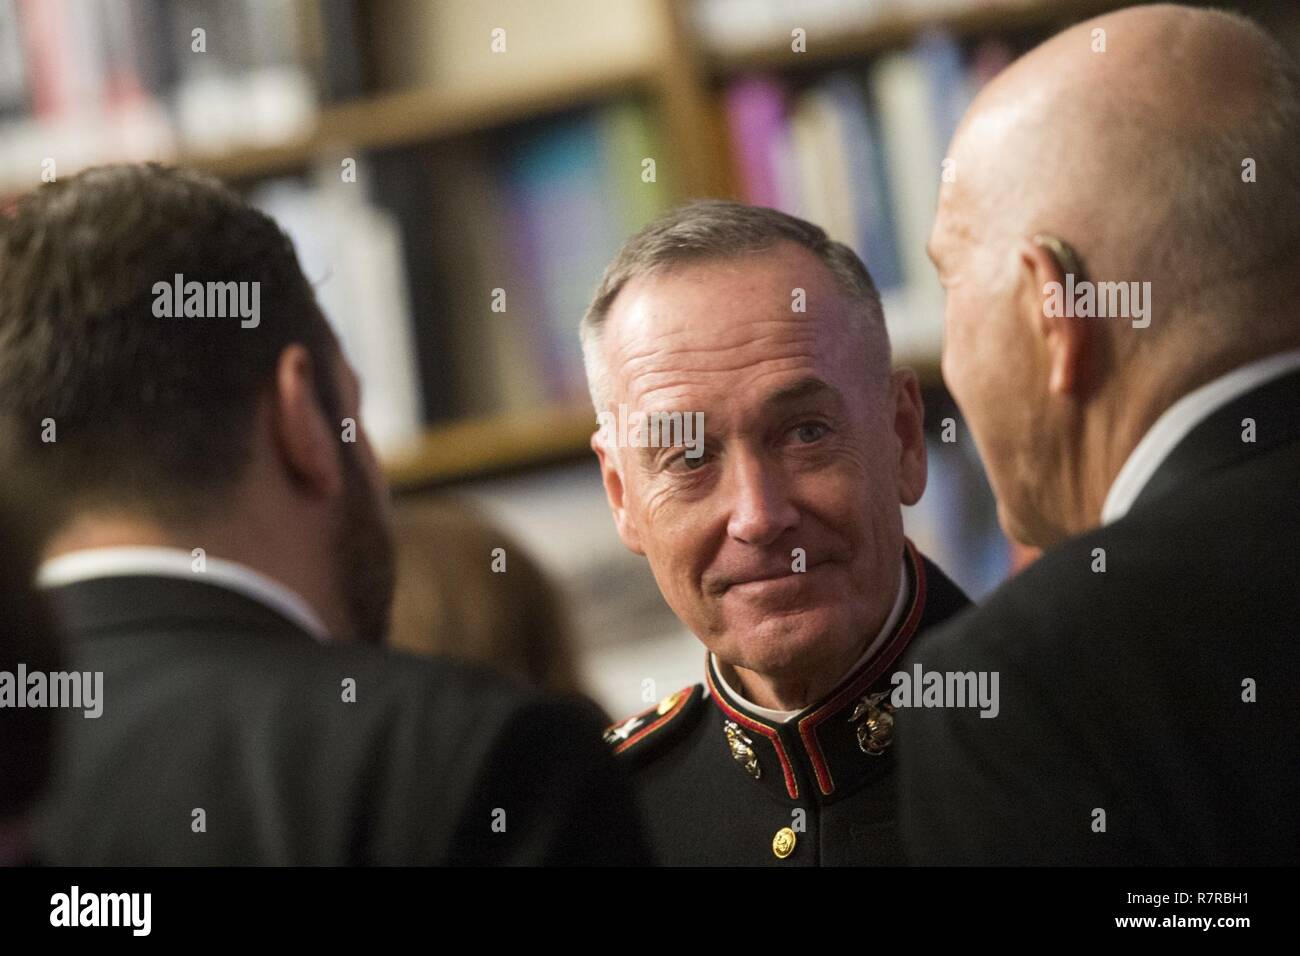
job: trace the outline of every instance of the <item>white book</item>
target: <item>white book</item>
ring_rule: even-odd
[[[255,203],[275,218],[294,241],[300,263],[362,384],[361,414],[370,440],[381,457],[399,450],[418,437],[424,420],[399,227],[392,217],[369,202],[364,188],[365,170],[359,167],[357,183],[342,183],[337,165],[324,165],[318,172],[315,189],[286,180],[263,187],[252,197]]]
[[[941,180],[944,144],[939,144],[932,118],[934,99],[924,64],[915,54],[899,52],[880,57],[872,71],[872,83],[879,115],[900,258],[906,291],[906,307],[890,317],[890,333],[899,357],[911,361],[937,357],[942,343],[942,290],[925,250],[934,219]]]

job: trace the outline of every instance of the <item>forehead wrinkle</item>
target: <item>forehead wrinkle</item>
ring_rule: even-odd
[[[708,380],[724,373],[716,371],[702,372],[688,378],[680,369],[657,373],[668,378],[664,381],[653,381],[638,390],[638,407],[644,411],[667,411],[674,410],[705,411],[701,408],[683,409],[682,405],[705,405],[717,409],[725,406],[738,396],[758,387],[766,379],[785,376],[793,372],[808,371],[808,361],[801,357],[782,357],[765,361],[762,368],[754,369],[754,376],[737,387],[735,383],[719,383],[715,388]],[[693,400],[684,402],[663,401],[661,396],[675,394]]]
[[[647,337],[644,346],[638,349],[626,343],[617,348],[615,354],[620,360],[620,371],[641,374],[640,367],[662,360],[671,360],[674,365],[687,365],[696,356],[737,353],[771,343],[782,351],[804,347],[816,343],[818,327],[805,316],[801,315],[791,318],[754,319],[747,323],[746,330],[751,333],[738,342],[698,343],[693,341],[677,344],[681,338],[694,339],[702,337],[703,330],[696,328],[675,329]],[[762,360],[761,358],[717,366],[715,371],[735,371]]]
[[[817,354],[815,329],[809,328],[790,335],[789,331],[759,335],[740,345],[656,345],[644,353],[625,355],[619,369],[620,383],[629,394],[639,394],[643,402],[650,394],[677,389],[686,391],[718,378],[760,369],[775,364],[777,372],[815,362]],[[771,343],[778,347],[761,351]]]

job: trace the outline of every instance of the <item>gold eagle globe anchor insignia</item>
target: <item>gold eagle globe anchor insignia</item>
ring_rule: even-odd
[[[733,759],[748,773],[756,780],[761,778],[761,769],[756,755],[752,747],[753,740],[747,736],[734,721],[725,721],[724,730]]]
[[[855,707],[849,719],[851,723],[855,723],[858,745],[863,752],[871,756],[879,756],[889,748],[892,742],[894,723],[894,706],[887,701],[889,690],[864,695]]]

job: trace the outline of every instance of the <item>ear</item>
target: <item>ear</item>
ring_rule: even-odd
[[[617,460],[612,452],[605,447],[601,429],[591,436],[591,446],[597,457],[600,465],[604,487],[619,537],[629,550],[640,555],[644,555],[635,521],[628,512],[625,502],[625,488]]]
[[[1067,294],[1074,284],[1083,280],[1084,276],[1076,275],[1068,283],[1066,269],[1050,248],[1041,242],[1026,240],[1019,251],[1022,279],[1020,305],[1027,329],[1041,345],[1046,358],[1048,390],[1050,394],[1065,396],[1076,394],[1082,388],[1084,359],[1090,330],[1088,326],[1089,319],[1076,317],[1072,298]]]
[[[899,442],[898,490],[900,502],[904,505],[914,505],[919,501],[926,487],[928,470],[926,447],[924,437],[924,408],[916,375],[910,368],[900,368],[891,372],[890,391],[893,408],[893,427]]]
[[[341,439],[340,424],[327,421],[316,391],[313,360],[303,345],[293,344],[282,351],[277,362],[273,389],[270,400],[270,425],[274,447],[288,476],[304,493],[314,497],[333,498],[342,493],[343,477],[339,449]]]

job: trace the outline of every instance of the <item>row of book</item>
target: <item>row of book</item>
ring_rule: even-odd
[[[799,89],[776,77],[758,75],[738,79],[724,92],[730,136],[745,200],[790,212],[822,225],[832,237],[849,245],[862,257],[881,291],[894,349],[900,360],[931,363],[940,351],[942,295],[925,250],[945,166],[947,145],[974,93],[1010,60],[1010,51],[998,41],[987,41],[965,52],[951,36],[934,30],[921,36],[911,49],[888,52],[874,59],[869,67],[832,72]]]
[[[97,162],[162,158],[183,154],[275,145],[311,129],[322,103],[359,96],[364,82],[356,0],[0,0],[0,167],[6,184],[38,182],[50,159],[56,174]]]
[[[316,255],[322,236],[338,234],[336,249],[352,263],[378,255],[353,227],[351,207],[332,198],[341,191],[390,218],[396,239],[381,246],[404,258],[400,263],[355,270],[361,292],[340,296],[335,319],[367,324],[345,334],[367,380],[381,381],[390,409],[369,414],[381,435],[407,436],[421,422],[582,402],[586,392],[576,328],[605,266],[628,235],[674,201],[673,169],[644,104],[629,97],[598,108],[573,111],[502,130],[423,147],[377,153],[355,183],[341,183],[337,165],[313,180],[276,183],[268,207],[292,228],[309,265],[341,286],[351,272]],[[989,41],[964,50],[948,35],[931,32],[909,49],[886,53],[862,68],[831,73],[799,88],[771,76],[741,77],[720,91],[743,198],[811,219],[859,252],[880,286],[897,359],[935,366],[942,336],[942,295],[925,252],[949,139],[974,91],[1010,59],[1006,47]],[[389,302],[404,303],[409,331],[401,333],[374,309]],[[401,295],[363,290],[382,276],[404,277]],[[394,374],[402,359],[392,343],[413,342],[410,376]]]
[[[636,101],[625,100],[455,142],[324,161],[310,176],[275,180],[256,189],[251,198],[279,221],[294,240],[306,272],[359,373],[365,392],[364,414],[380,450],[398,448],[428,422],[581,403],[587,394],[578,335],[578,323],[606,266],[626,237],[669,205],[672,168],[663,159],[648,111]]]

